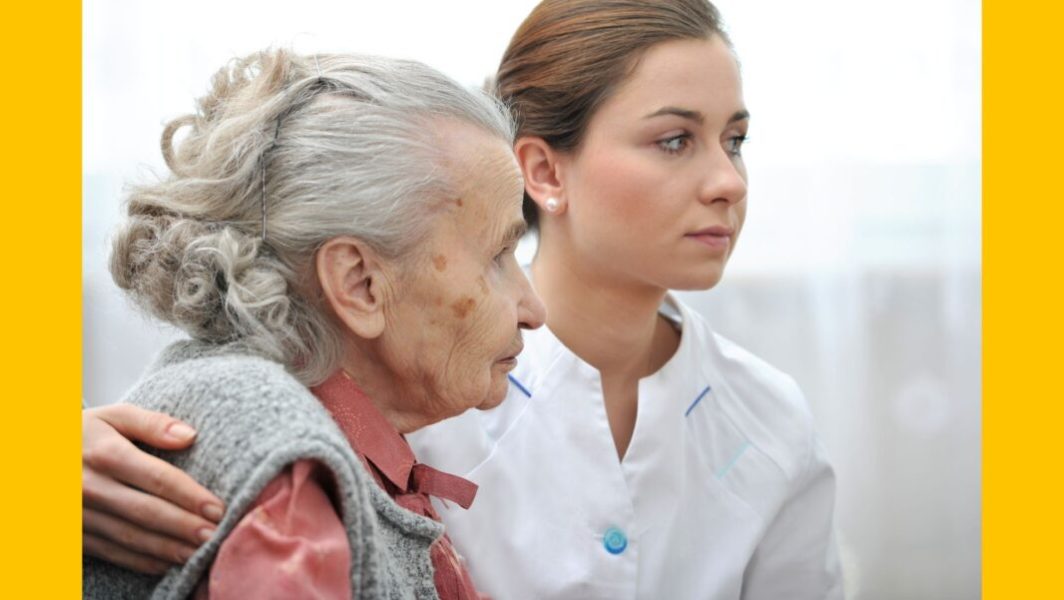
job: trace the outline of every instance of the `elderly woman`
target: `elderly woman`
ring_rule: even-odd
[[[529,272],[549,311],[546,326],[527,335],[528,350],[513,374],[508,398],[497,410],[466,414],[423,429],[409,439],[421,455],[482,485],[472,510],[443,512],[444,521],[479,588],[499,598],[699,598],[756,600],[841,598],[843,589],[832,526],[835,479],[804,396],[793,379],[714,331],[710,323],[683,303],[671,290],[706,290],[719,284],[742,230],[747,208],[747,170],[742,150],[750,123],[737,59],[716,8],[705,0],[543,0],[519,27],[502,58],[496,77],[496,90],[519,122],[514,151],[524,174],[526,215],[539,231],[538,250]],[[108,474],[148,469],[172,484],[158,494],[188,507],[210,498],[171,470],[149,469],[134,451]],[[140,549],[152,555],[159,537],[146,514],[105,503],[129,519]],[[100,440],[115,438],[104,419],[86,419],[101,431]],[[174,525],[175,536],[195,529]]]
[[[179,439],[193,427],[199,435],[190,450],[158,453],[209,488],[228,509],[201,507],[221,523],[200,530],[208,541],[192,554],[178,544],[174,553],[189,561],[158,579],[88,558],[84,573],[86,597],[189,597],[471,598],[477,596],[428,499],[431,494],[468,507],[477,486],[418,463],[402,435],[471,408],[491,408],[502,402],[522,344],[520,330],[542,325],[543,309],[512,255],[525,226],[521,213],[522,179],[510,149],[513,127],[499,106],[418,63],[344,55],[303,57],[276,50],[253,55],[220,70],[195,114],[171,121],[162,135],[163,153],[172,175],[159,182],[134,188],[129,200],[129,219],[115,239],[111,268],[115,281],[146,311],[187,331],[191,339],[168,347],[125,402],[174,415],[184,423],[168,430]],[[107,537],[123,539],[123,523],[101,512],[92,519],[99,530],[85,539],[90,552],[107,554]],[[85,461],[105,462],[117,452],[112,446]]]

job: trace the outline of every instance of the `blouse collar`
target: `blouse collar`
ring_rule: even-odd
[[[399,494],[420,492],[451,500],[466,508],[470,505],[478,487],[471,482],[418,463],[408,442],[385,418],[372,401],[342,369],[325,381],[311,390],[331,414],[354,450],[394,487]]]

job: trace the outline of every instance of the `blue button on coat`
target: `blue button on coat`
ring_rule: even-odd
[[[611,527],[606,530],[603,540],[604,548],[610,553],[616,555],[622,553],[626,548],[628,544],[627,538],[623,531],[615,527]]]

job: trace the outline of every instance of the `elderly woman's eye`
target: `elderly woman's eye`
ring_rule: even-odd
[[[497,264],[501,265],[508,256],[512,256],[516,250],[516,246],[507,246],[495,256],[493,260]]]
[[[657,144],[660,149],[669,154],[678,154],[687,148],[691,142],[691,136],[686,133],[669,137],[658,141]]]

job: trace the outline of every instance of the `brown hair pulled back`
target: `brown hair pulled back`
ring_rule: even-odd
[[[645,51],[656,44],[669,40],[708,38],[718,34],[727,41],[717,9],[705,0],[544,0],[534,9],[517,30],[503,56],[495,79],[495,92],[509,107],[518,125],[517,136],[539,136],[557,151],[572,151],[580,145],[588,123],[597,108],[632,72]],[[536,206],[526,192],[523,209],[526,220],[534,228],[538,221]]]

